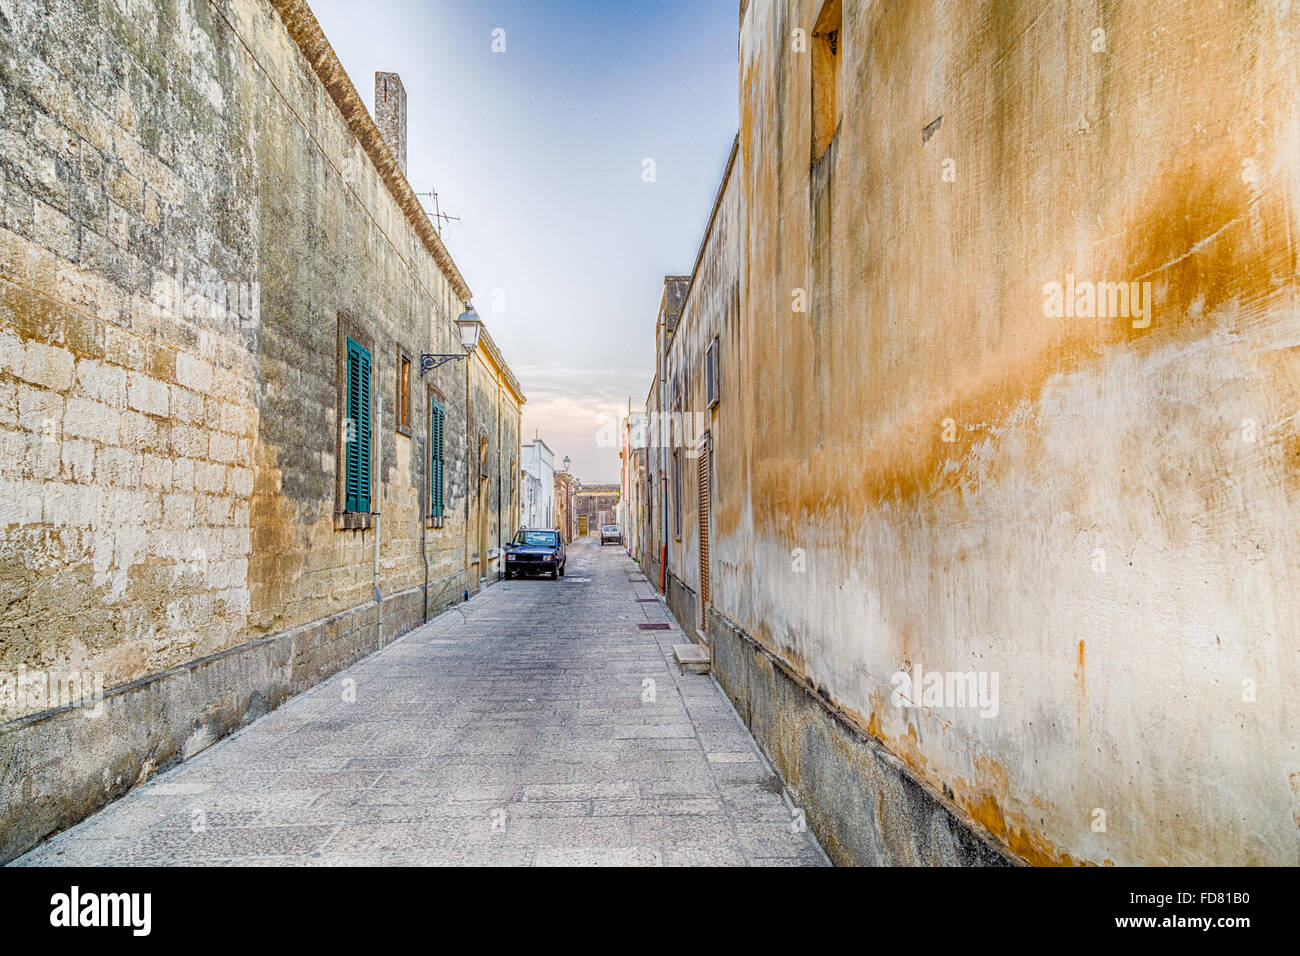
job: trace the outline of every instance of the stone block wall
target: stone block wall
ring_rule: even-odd
[[[305,4],[292,0],[182,0],[164,5],[21,0],[0,10],[0,827],[0,858],[10,857],[142,779],[379,645],[374,589],[376,536],[386,640],[478,588],[467,549],[468,420],[516,449],[521,393],[500,353],[413,376],[410,433],[396,429],[397,355],[462,351],[454,321],[470,292]],[[375,513],[344,530],[337,491],[344,417],[339,407],[340,341],[348,328],[367,338],[373,361]],[[14,693],[19,673],[95,675],[109,705],[105,725],[33,692]],[[431,384],[446,405],[446,519],[427,522],[427,392]],[[502,453],[486,460],[493,489]]]

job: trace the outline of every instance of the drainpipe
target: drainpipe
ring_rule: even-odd
[[[659,479],[663,484],[663,531],[663,548],[659,563],[659,594],[668,594],[668,441],[672,440],[672,419],[668,419],[668,440],[659,442]],[[659,426],[663,427],[664,408],[668,407],[668,327],[666,323],[659,335]]]
[[[378,646],[383,647],[383,627],[382,596],[379,585],[379,565],[381,509],[373,512],[375,529],[373,579],[373,596],[377,606],[377,624]],[[375,433],[377,437],[375,444],[375,487],[377,504],[383,504],[380,500],[383,490],[381,461],[382,449],[381,397],[377,395],[375,399]]]
[[[470,508],[469,504],[471,480],[471,453],[470,430],[471,425],[470,406],[470,363],[473,357],[468,355],[465,361],[465,374],[464,461],[465,465],[464,548],[464,588],[463,600],[468,601],[469,597],[468,585],[470,581],[469,575],[470,565]]]
[[[426,505],[427,487],[427,450],[424,438],[420,438],[418,444],[420,449],[421,461],[419,472],[420,476],[419,511],[417,518],[420,527],[421,549],[424,573],[422,622],[427,624],[428,616],[428,607],[427,603],[429,574],[429,567],[426,540],[427,534]]]
[[[498,581],[504,577],[503,531],[502,519],[502,390],[498,379],[497,388],[497,407],[496,411],[497,423],[497,506],[498,544]]]
[[[659,357],[660,389],[659,426],[661,430],[660,441],[662,499],[661,515],[662,519],[661,573],[660,592],[666,595],[666,581],[669,525],[668,516],[668,494],[667,445],[662,431],[666,401],[666,325],[660,330],[658,347]],[[671,428],[669,428],[669,438],[671,438]]]

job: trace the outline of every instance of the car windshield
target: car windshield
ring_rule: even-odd
[[[517,545],[540,547],[557,547],[557,536],[555,532],[545,531],[518,531],[515,537],[513,543]]]

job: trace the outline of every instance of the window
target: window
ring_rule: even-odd
[[[435,399],[430,391],[429,402],[429,447],[430,451],[429,474],[429,517],[441,519],[444,515],[444,489],[445,467],[444,450],[445,406]]]
[[[705,360],[706,394],[707,405],[711,408],[717,405],[719,401],[718,358],[719,339],[715,337],[707,348]]]
[[[371,353],[350,337],[347,341],[345,394],[346,418],[344,425],[345,457],[344,511],[370,513],[371,506]]]
[[[817,163],[826,152],[837,130],[840,118],[839,73],[842,43],[841,32],[841,0],[827,0],[814,25],[812,41],[812,163]]]
[[[559,546],[559,537],[558,533],[551,531],[520,530],[514,537],[511,543],[516,546],[554,548]]]
[[[674,530],[675,537],[680,541],[682,524],[681,513],[681,460],[679,451],[674,451],[672,467],[672,487]]]
[[[410,354],[399,348],[397,366],[396,424],[398,431],[410,437],[411,433],[411,373],[412,363]]]

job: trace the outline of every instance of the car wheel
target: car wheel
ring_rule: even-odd
[[[561,563],[559,566],[558,575],[563,578],[565,574],[565,563]]]

